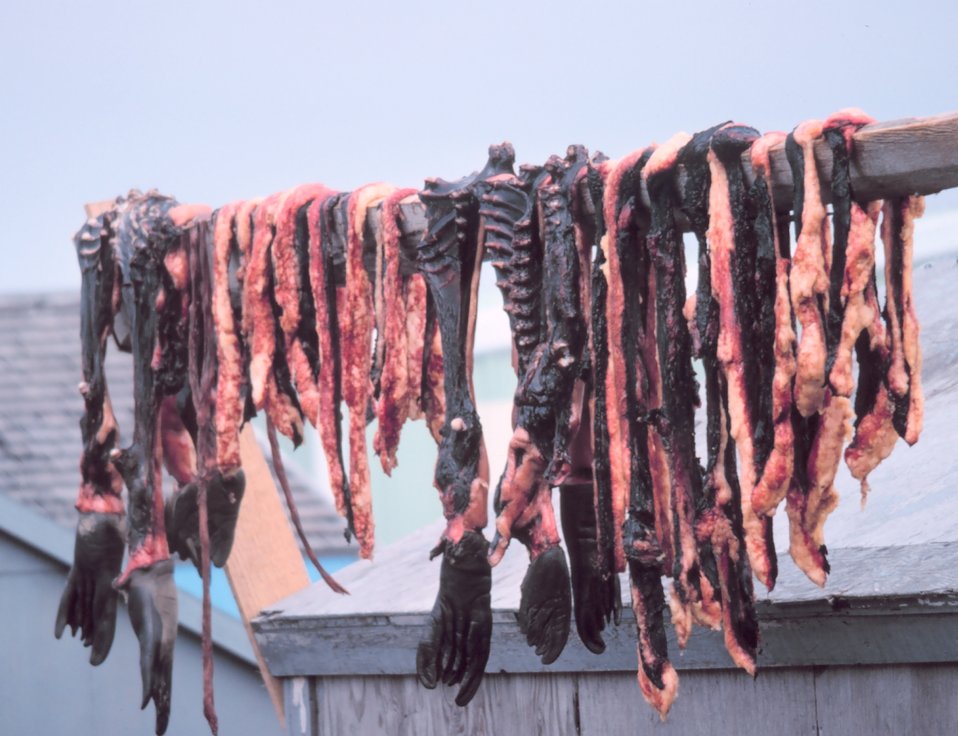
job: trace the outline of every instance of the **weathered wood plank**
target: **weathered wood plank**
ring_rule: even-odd
[[[303,732],[324,735],[348,733],[438,736],[448,734],[575,734],[583,736],[630,736],[637,733],[681,734],[685,736],[707,736],[734,731],[739,736],[803,736],[833,734],[848,736],[896,736],[903,734],[953,734],[958,726],[958,700],[953,696],[958,664],[933,666],[800,668],[768,670],[753,679],[736,670],[682,672],[679,695],[665,723],[643,701],[633,673],[574,673],[555,675],[488,674],[473,703],[462,710],[454,705],[455,690],[426,691],[411,676],[391,677],[317,678],[315,685],[315,731]]]
[[[574,736],[579,733],[576,722],[575,681],[573,677],[549,675],[488,675],[473,700],[463,709],[454,704],[455,688],[430,691],[420,686],[415,677],[389,677],[319,678],[316,683],[318,726],[316,733],[321,735],[360,734],[367,736],[475,736],[481,734],[520,734],[524,736]]]
[[[310,581],[297,544],[292,534],[269,469],[251,426],[247,424],[241,435],[241,457],[246,480],[246,488],[239,515],[233,548],[224,569],[254,650],[265,685],[281,722],[284,721],[284,697],[281,683],[269,672],[250,623],[261,610],[281,599],[308,586]]]
[[[616,674],[586,674],[577,677],[580,736],[631,736],[648,733],[665,736],[713,736],[733,733],[739,736],[814,736],[816,729],[813,679],[811,670],[787,669],[763,672],[755,679],[736,671],[682,672],[678,696],[666,721],[662,723],[657,714],[643,699],[634,675]],[[848,733],[839,729],[831,733]]]
[[[285,713],[285,721],[287,736],[313,736],[316,732],[316,703],[314,678],[300,677],[287,678],[282,684],[284,693]]]
[[[845,736],[898,736],[902,734],[958,734],[958,698],[955,693],[958,680],[958,664],[933,666],[872,667],[854,668],[845,667],[829,668],[815,674],[815,687],[820,734],[841,734]]]

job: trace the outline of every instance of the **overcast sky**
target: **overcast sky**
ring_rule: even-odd
[[[804,118],[824,116],[843,106],[856,105],[881,120],[946,112],[958,107],[954,84],[958,55],[954,37],[957,15],[952,2],[792,2],[776,7],[764,2],[471,2],[333,3],[309,2],[46,2],[0,2],[0,201],[7,266],[0,273],[0,291],[78,288],[79,278],[70,238],[83,220],[82,203],[114,197],[132,187],[157,187],[183,200],[218,204],[316,180],[344,190],[375,179],[419,187],[426,176],[456,177],[482,166],[488,143],[510,139],[521,161],[539,162],[577,141],[616,157],[681,130],[694,131],[731,117],[764,130],[789,129]],[[929,218],[956,207],[958,198],[948,195],[929,200]]]

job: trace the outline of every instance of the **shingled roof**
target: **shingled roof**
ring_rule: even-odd
[[[0,295],[0,493],[36,510],[59,525],[71,527],[76,523],[75,501],[79,475],[81,398],[76,388],[81,376],[79,333],[79,294]],[[307,536],[319,555],[340,555],[354,553],[355,546],[348,546],[343,536],[344,522],[337,516],[328,489],[302,471],[292,461],[286,461],[286,469]],[[107,359],[108,385],[121,432],[121,446],[129,443],[133,424],[132,359],[120,352],[111,344]]]

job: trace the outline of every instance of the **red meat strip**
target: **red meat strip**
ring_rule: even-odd
[[[413,420],[423,418],[423,386],[426,316],[428,291],[421,274],[415,273],[406,279],[403,297],[403,304],[405,315],[405,334],[407,365],[405,370],[406,380],[407,418]]]
[[[729,393],[717,353],[720,329],[719,318],[720,307],[712,280],[712,254],[709,249],[711,166],[714,156],[710,149],[712,139],[724,124],[696,133],[679,154],[679,162],[685,166],[686,178],[683,188],[683,206],[699,245],[699,274],[696,297],[686,303],[685,316],[689,321],[696,353],[702,359],[705,375],[707,462],[696,528],[702,566],[703,599],[708,585],[721,602],[720,618],[727,650],[738,665],[750,672],[754,671],[758,639],[758,624],[754,609],[752,575],[745,546],[742,519],[743,500],[737,472],[735,440],[729,434]]]
[[[751,501],[755,513],[771,515],[787,494],[794,468],[794,435],[791,415],[793,404],[793,382],[796,370],[796,338],[789,286],[791,264],[787,218],[779,221],[773,205],[768,207],[771,219],[769,224],[776,255],[775,272],[774,327],[774,370],[772,384],[773,446],[752,492]],[[771,193],[771,170],[769,160],[769,148],[785,143],[786,134],[774,131],[764,135],[753,143],[750,153],[752,166],[757,181],[762,180],[766,193]]]
[[[535,167],[524,170],[521,179],[510,172],[484,182],[480,192],[480,243],[490,253],[510,325],[515,358],[514,363],[520,383],[514,398],[513,416],[514,430],[509,442],[506,465],[495,492],[496,528],[489,563],[494,566],[500,562],[515,531],[541,521],[532,505],[540,494],[551,451],[551,433],[547,448],[545,438],[548,428],[537,426],[537,420],[548,419],[539,415],[534,406],[521,406],[520,393],[531,365],[540,355],[539,347],[543,332],[542,305],[543,250],[541,230],[535,227],[538,188],[549,183],[549,175],[543,168]],[[555,536],[538,535],[530,554],[536,557],[547,548],[557,544],[558,536],[553,519],[550,530]]]
[[[790,524],[790,554],[798,567],[816,584],[823,586],[829,569],[826,557],[827,551],[824,542],[824,524],[828,516],[837,507],[838,495],[833,483],[845,441],[850,437],[850,421],[853,415],[849,399],[835,395],[828,390],[820,413],[815,419],[816,428],[808,454],[805,469],[806,481],[794,483],[788,492],[786,507]]]
[[[678,693],[679,678],[673,666],[663,653],[667,653],[664,626],[664,612],[665,604],[660,581],[654,578],[654,573],[645,569],[641,575],[637,572],[631,575],[631,598],[638,634],[637,653],[640,665],[637,672],[639,686],[645,700],[665,719]],[[635,564],[630,558],[630,567]]]
[[[372,393],[370,381],[373,320],[372,288],[363,262],[364,234],[367,210],[390,194],[396,188],[386,184],[371,184],[354,191],[349,199],[349,226],[346,257],[346,289],[344,309],[339,314],[342,337],[342,378],[343,396],[349,411],[349,482],[354,527],[362,559],[372,558],[374,529],[369,471],[365,432],[367,407]]]
[[[245,275],[243,285],[243,325],[250,356],[249,373],[253,406],[257,409],[265,409],[269,419],[278,430],[299,445],[303,436],[303,417],[291,385],[287,385],[290,372],[285,361],[285,346],[277,343],[279,330],[274,298],[274,277],[270,253],[274,237],[276,218],[283,205],[288,193],[282,192],[269,196],[258,205],[253,213],[252,244],[249,257],[245,264]]]
[[[626,569],[622,532],[628,506],[632,480],[631,476],[629,440],[630,426],[626,389],[626,356],[620,345],[624,329],[625,297],[622,270],[617,244],[621,213],[618,201],[622,178],[637,165],[642,152],[637,151],[609,166],[610,171],[605,184],[605,196],[603,202],[603,215],[607,230],[600,243],[604,258],[603,274],[608,287],[605,308],[609,345],[609,354],[604,383],[607,422],[612,521],[614,568],[618,573]],[[659,531],[659,540],[671,541],[671,520],[667,510],[658,515],[658,509],[670,509],[667,480],[660,477],[655,490],[656,527]],[[663,551],[671,549],[671,543],[663,544]],[[667,558],[664,564],[668,569],[672,561]]]
[[[740,165],[735,157],[758,136],[755,132],[738,126],[729,126],[716,133],[727,142],[720,153],[716,151],[716,136],[712,140],[709,161],[711,176],[711,187],[709,191],[709,242],[711,249],[711,284],[719,312],[719,328],[716,354],[726,382],[728,394],[729,433],[734,438],[740,457],[741,511],[747,551],[752,570],[757,578],[770,589],[774,586],[776,563],[769,518],[757,516],[752,506],[751,495],[756,483],[755,434],[755,417],[749,394],[757,388],[751,385],[743,336],[743,325],[738,315],[737,303],[744,295],[741,288],[753,288],[735,282],[736,259],[744,258],[746,254],[736,250],[749,247],[748,242],[736,237],[741,226],[739,203],[733,200],[736,190],[731,184],[737,180],[740,197],[741,172],[731,169]]]
[[[316,312],[316,328],[319,349],[318,396],[318,409],[317,420],[320,439],[327,462],[330,485],[339,515],[349,519],[351,515],[348,499],[349,489],[344,470],[340,439],[340,397],[338,392],[340,359],[337,320],[338,291],[328,268],[327,249],[331,232],[328,224],[335,199],[316,200],[309,206],[307,216],[309,231],[309,276]]]
[[[177,404],[177,396],[167,396],[161,402],[159,412],[160,440],[162,447],[162,456],[164,465],[168,473],[182,486],[192,481],[197,473],[197,462],[196,451],[193,440],[185,425]]]
[[[613,512],[608,410],[606,393],[610,338],[607,303],[608,297],[607,264],[601,244],[607,233],[603,205],[605,184],[614,165],[598,153],[590,163],[587,175],[589,197],[593,205],[595,226],[590,238],[595,244],[595,257],[590,266],[588,354],[590,358],[591,387],[587,412],[592,419],[588,451],[585,456],[591,459],[594,518],[595,555],[593,564],[588,564],[588,545],[579,553],[578,545],[570,546],[573,565],[573,586],[578,587],[577,581],[593,579],[600,594],[598,614],[607,621],[612,616],[618,624],[620,601]],[[648,493],[636,518],[636,536],[650,542],[649,546],[656,551],[654,511]],[[660,582],[657,589],[654,585],[645,586],[644,591],[661,596],[661,566],[656,553],[647,556],[650,575]],[[581,610],[590,610],[590,605],[581,606],[578,596],[575,601],[577,624],[581,631]],[[605,645],[601,640],[594,636],[592,652]],[[577,527],[588,531],[589,525],[579,518]],[[601,623],[593,628],[603,629]],[[591,593],[591,585],[585,589]]]
[[[822,134],[822,122],[811,119],[799,125],[786,143],[787,149],[794,150],[792,141],[801,151],[789,155],[801,157],[804,174],[802,189],[804,193],[804,205],[801,211],[800,229],[792,262],[790,285],[793,308],[802,329],[798,348],[794,395],[796,408],[802,417],[808,417],[820,410],[824,402],[826,351],[824,315],[828,301],[830,255],[831,251],[826,211],[821,199],[821,191],[814,153],[814,143]]]
[[[662,438],[646,418],[662,410],[662,385],[658,365],[656,334],[656,284],[645,241],[647,216],[637,198],[640,171],[652,154],[651,148],[625,157],[613,167],[605,182],[602,217],[607,230],[601,239],[597,265],[606,259],[605,277],[593,281],[593,354],[597,380],[604,377],[604,386],[596,388],[597,420],[605,418],[605,434],[597,432],[595,469],[598,489],[608,466],[611,491],[611,515],[615,544],[613,560],[627,564],[632,590],[632,604],[638,632],[639,684],[644,697],[665,717],[677,692],[677,676],[669,660],[664,627],[665,598],[661,579],[681,558],[681,540],[674,533],[671,509],[671,476]],[[607,329],[594,319],[599,312],[604,312]],[[683,592],[683,614],[691,599]],[[601,530],[605,509],[600,507],[598,517]],[[609,465],[605,466],[607,436]]]
[[[268,196],[256,206],[252,214],[252,239],[248,257],[246,261],[243,288],[243,326],[251,357],[249,369],[253,404],[257,410],[265,408],[268,384],[271,378],[275,349],[274,317],[270,307],[269,284],[269,251],[273,236],[273,221],[284,197],[283,192]]]
[[[871,284],[875,265],[875,238],[879,214],[882,206],[881,201],[872,201],[864,209],[856,203],[852,203],[850,231],[848,239],[847,260],[842,296],[845,305],[839,344],[837,346],[835,361],[828,379],[837,395],[849,397],[854,387],[852,371],[852,354],[859,337],[869,326],[874,318],[873,309],[866,298],[866,292]]]
[[[651,218],[646,243],[653,272],[655,303],[649,302],[649,311],[647,333],[654,338],[657,354],[648,355],[647,362],[657,364],[658,402],[657,429],[668,465],[671,507],[670,512],[677,541],[672,573],[675,578],[675,594],[672,598],[672,608],[683,607],[702,623],[715,626],[719,624],[720,604],[714,597],[714,590],[702,576],[700,556],[712,553],[698,548],[695,535],[696,511],[703,498],[702,479],[695,451],[694,406],[698,388],[692,368],[692,339],[682,311],[686,302],[684,245],[675,221],[675,209],[678,204],[677,159],[679,152],[692,138],[685,132],[674,136],[652,154],[642,171],[649,192]],[[683,647],[690,631],[687,626],[678,626],[679,645]]]
[[[111,210],[87,221],[74,238],[81,275],[81,319],[82,381],[79,387],[84,403],[84,410],[80,423],[83,446],[80,462],[81,481],[76,506],[80,516],[76,534],[74,560],[60,601],[54,634],[59,639],[67,625],[74,636],[79,629],[84,645],[91,646],[90,663],[97,666],[108,656],[114,638],[118,595],[112,584],[121,567],[124,549],[123,524],[124,505],[121,497],[123,481],[110,459],[119,437],[109,395],[104,368],[104,359],[116,309],[113,298],[116,269],[111,238],[114,214]]]
[[[830,283],[826,321],[828,357],[827,365],[829,384],[836,395],[849,397],[853,388],[851,363],[853,347],[859,335],[869,321],[869,316],[864,308],[863,294],[874,266],[874,242],[878,203],[868,205],[869,214],[855,201],[851,185],[849,159],[852,153],[852,138],[855,131],[874,120],[857,109],[844,109],[829,117],[823,125],[824,137],[833,155],[831,187],[833,206],[833,238]]]
[[[912,290],[913,238],[914,222],[924,212],[924,197],[909,196],[886,202],[882,220],[881,235],[885,250],[886,303],[884,311],[889,337],[891,363],[888,369],[887,382],[896,405],[894,420],[896,431],[911,445],[917,441],[923,425],[924,402],[920,376],[922,356],[918,339],[920,329],[913,303]]]
[[[159,408],[164,397],[179,392],[183,386],[187,355],[185,313],[187,274],[182,228],[204,210],[186,207],[175,213],[176,201],[153,192],[142,195],[134,192],[118,211],[115,248],[123,284],[123,306],[130,328],[134,367],[135,403],[133,444],[125,450],[113,452],[115,464],[129,490],[129,559],[115,585],[127,589],[131,620],[139,640],[144,705],[151,699],[156,703],[156,733],[163,734],[168,723],[172,669],[172,652],[176,629],[177,606],[167,539],[161,477],[163,447]]]
[[[382,332],[377,342],[383,350],[380,392],[376,407],[378,423],[373,446],[387,475],[396,467],[396,453],[402,428],[421,391],[421,373],[425,316],[425,286],[420,275],[414,286],[409,279],[403,280],[400,268],[400,247],[399,206],[404,202],[418,200],[415,189],[398,189],[389,194],[383,201],[381,212],[382,272],[382,294],[377,312],[377,330]]]
[[[313,426],[317,425],[319,401],[314,371],[315,357],[312,362],[308,354],[309,342],[305,343],[299,334],[304,308],[308,302],[307,318],[314,315],[312,295],[308,283],[304,283],[303,275],[308,272],[302,261],[307,254],[299,249],[297,228],[301,211],[315,200],[324,200],[334,193],[323,184],[306,184],[290,190],[277,211],[275,233],[270,251],[273,269],[273,291],[276,303],[281,311],[278,321],[285,343],[285,351],[291,376],[304,414]]]
[[[427,426],[437,443],[441,441],[441,430],[445,423],[446,403],[444,380],[444,363],[441,338],[432,297],[427,290],[426,295],[425,326],[423,341],[423,360],[421,370],[422,375],[421,404]]]
[[[461,685],[455,702],[462,706],[469,702],[478,688],[488,658],[491,633],[491,570],[487,557],[487,543],[481,531],[487,522],[488,464],[472,387],[471,366],[477,295],[483,248],[478,236],[478,200],[475,183],[509,171],[513,162],[511,145],[491,146],[489,161],[482,171],[455,182],[429,179],[420,195],[426,209],[427,227],[418,250],[418,265],[432,294],[442,346],[446,410],[434,480],[448,525],[431,556],[443,555],[439,589],[426,634],[417,648],[417,674],[424,687],[433,688],[441,681],[447,685]]]
[[[226,471],[240,467],[239,433],[243,418],[243,384],[245,380],[244,362],[239,331],[240,326],[236,324],[229,285],[230,262],[238,213],[243,209],[243,202],[234,202],[219,209],[214,216],[212,276],[212,313],[217,345],[218,374],[216,388],[214,419],[216,427],[216,467]]]

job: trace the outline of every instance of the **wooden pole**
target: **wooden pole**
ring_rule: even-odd
[[[115,200],[105,200],[97,202],[85,203],[84,208],[87,218],[94,218],[112,208],[115,204]]]
[[[264,609],[281,599],[306,587],[310,581],[302,556],[293,535],[269,468],[252,427],[247,423],[241,434],[241,458],[246,480],[246,487],[240,510],[232,551],[224,567],[267,689],[281,723],[285,725],[283,690],[280,681],[269,672],[253,634],[250,622]]]

